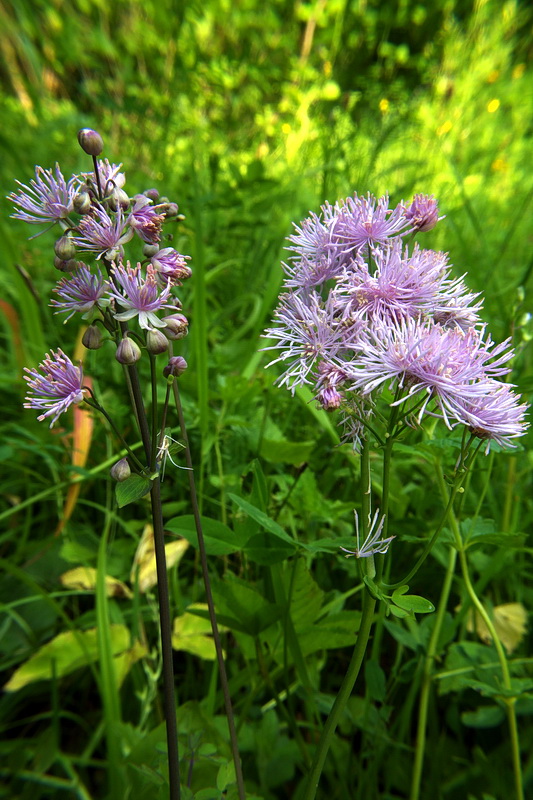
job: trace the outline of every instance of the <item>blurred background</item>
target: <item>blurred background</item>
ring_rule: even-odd
[[[467,272],[470,289],[484,293],[484,315],[495,340],[513,336],[519,353],[512,380],[527,397],[533,387],[530,340],[533,182],[533,5],[526,0],[269,0],[183,0],[2,0],[0,7],[0,227],[1,235],[0,354],[2,502],[0,507],[3,602],[57,589],[58,576],[71,565],[96,563],[102,510],[110,505],[108,470],[116,455],[102,426],[95,426],[76,462],[66,416],[52,433],[23,408],[23,366],[35,366],[51,347],[78,354],[82,329],[51,314],[48,298],[59,276],[53,265],[54,230],[28,242],[35,230],[13,219],[6,195],[33,177],[36,163],[50,169],[58,161],[65,175],[91,169],[75,138],[80,127],[96,128],[104,137],[106,158],[125,167],[129,195],[154,187],[177,203],[186,219],[172,230],[173,246],[192,257],[193,276],[180,293],[191,331],[180,350],[190,364],[182,385],[204,515],[228,522],[228,493],[257,486],[256,458],[269,478],[264,500],[285,527],[307,537],[352,532],[352,481],[358,470],[352,455],[341,449],[330,417],[314,408],[303,391],[294,398],[273,386],[277,367],[264,371],[261,334],[270,322],[282,281],[285,239],[309,211],[353,193],[389,194],[393,205],[420,192],[436,195],[444,219],[420,244],[448,252],[457,276]],[[531,459],[526,450],[501,461],[487,497],[490,515],[508,525],[502,530],[523,531],[531,525]],[[1,656],[6,675],[58,629],[58,608],[32,603],[7,614]],[[85,369],[119,421],[128,419],[118,365],[86,353]],[[399,535],[410,508],[432,517],[424,480],[409,467],[397,473],[394,491]],[[144,521],[128,508],[110,555],[110,574],[126,577]],[[3,699],[0,711],[8,721],[29,714],[31,735],[38,733],[37,714],[51,705],[47,693],[24,692]],[[491,573],[499,583],[494,600],[513,599],[504,587],[525,587],[530,569],[524,565],[519,579],[510,554]],[[166,516],[190,512],[182,475],[164,482]],[[291,797],[291,788],[281,788],[292,766],[258,776],[263,796]],[[346,565],[332,569],[318,560],[314,576],[326,592],[346,577]],[[197,565],[191,565],[176,596],[180,605],[199,596]],[[189,665],[187,675],[200,696],[207,686]],[[449,797],[466,798],[465,784],[459,778]],[[67,481],[72,474],[83,477],[73,495]],[[477,781],[475,769],[464,781]]]

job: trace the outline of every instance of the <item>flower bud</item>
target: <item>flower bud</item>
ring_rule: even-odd
[[[103,344],[103,337],[99,327],[95,324],[91,324],[86,329],[82,337],[82,343],[88,350],[98,350]]]
[[[141,357],[141,351],[136,342],[127,336],[125,336],[118,345],[115,355],[116,360],[121,364],[130,366],[136,363]]]
[[[439,220],[444,217],[439,217],[439,212],[437,202],[432,195],[416,194],[412,203],[404,212],[407,220],[411,222],[413,231],[426,232],[433,229]]]
[[[121,187],[114,186],[108,197],[108,203],[109,207],[113,212],[117,212],[119,209],[126,210],[130,207],[130,200],[126,192]]]
[[[69,235],[62,235],[56,242],[54,246],[54,252],[59,259],[63,261],[68,261],[72,259],[76,256],[76,248]]]
[[[84,215],[88,214],[91,210],[92,206],[90,194],[86,191],[81,191],[73,198],[73,207],[75,212],[79,214]]]
[[[110,472],[111,477],[118,482],[121,482],[125,480],[131,475],[131,470],[127,458],[123,458],[117,462],[111,467]]]
[[[143,247],[143,254],[148,258],[152,258],[155,254],[159,252],[159,244],[153,244],[145,243]]]
[[[158,201],[158,204],[169,204],[170,202],[168,197],[164,196],[162,197],[160,197]]]
[[[184,373],[188,366],[186,361],[183,357],[179,356],[174,356],[170,358],[168,363],[163,370],[163,375],[167,378],[172,375],[174,377],[179,377]]]
[[[97,156],[102,153],[104,145],[101,135],[95,131],[89,128],[85,128],[78,131],[78,142],[86,154],[93,156]]]
[[[56,256],[54,259],[54,267],[59,270],[63,272],[71,272],[78,268],[79,262],[74,259],[64,260]]]
[[[148,329],[146,337],[146,347],[149,353],[156,355],[167,351],[168,347],[168,341],[165,335],[158,329]]]
[[[178,204],[173,202],[170,202],[167,207],[165,214],[166,218],[173,218],[178,216],[179,210]]]
[[[171,340],[177,340],[185,337],[188,332],[188,320],[183,314],[175,314],[163,318],[162,320],[166,326],[163,330],[164,334]]]
[[[154,188],[150,188],[142,193],[156,204],[159,198],[159,194],[158,190]]]

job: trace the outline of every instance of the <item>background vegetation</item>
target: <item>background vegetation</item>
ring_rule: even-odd
[[[531,69],[533,13],[529,3],[497,0],[415,2],[367,0],[154,2],[150,0],[6,0],[0,5],[2,196],[32,177],[34,163],[49,168],[58,160],[65,174],[88,169],[75,134],[84,125],[101,131],[109,160],[124,162],[130,192],[154,186],[177,202],[186,218],[173,236],[176,248],[192,255],[193,277],[181,295],[192,328],[182,351],[191,367],[181,380],[204,516],[232,528],[234,542],[221,541],[213,522],[209,546],[217,605],[228,630],[226,644],[248,792],[263,799],[298,797],[313,741],[347,666],[359,607],[356,569],[335,551],[297,559],[267,538],[259,516],[247,515],[243,499],[306,543],[352,534],[357,459],[339,443],[333,419],[314,409],[303,392],[294,397],[272,386],[277,370],[264,371],[260,335],[270,320],[282,279],[283,240],[309,210],[353,193],[390,194],[394,203],[420,192],[434,193],[446,218],[423,243],[449,252],[458,273],[485,296],[485,316],[495,340],[513,335],[519,352],[512,380],[527,397],[533,387],[530,338],[533,73]],[[74,460],[71,418],[51,432],[23,408],[22,366],[34,366],[52,346],[73,353],[82,332],[50,315],[49,293],[58,278],[50,255],[53,232],[28,243],[26,226],[9,219],[10,206],[2,199],[1,387],[3,398],[0,447],[2,477],[0,619],[2,685],[47,642],[60,633],[71,634],[49,669],[0,699],[2,798],[102,798],[115,785],[126,798],[166,797],[158,774],[164,737],[157,688],[159,664],[153,590],[133,590],[129,572],[145,522],[142,506],[116,513],[108,470],[117,454],[103,425],[96,425],[81,463]],[[407,798],[418,693],[432,618],[387,623],[380,661],[370,661],[328,759],[320,798]],[[432,695],[423,798],[507,798],[510,768],[504,715],[471,681],[491,671],[491,649],[467,629],[461,580],[456,580]],[[232,780],[223,709],[207,636],[185,610],[204,599],[196,551],[190,546],[172,572],[173,608],[195,643],[182,634],[176,653],[184,773],[199,800],[220,797]],[[516,601],[531,609],[531,454],[526,440],[517,451],[489,458],[469,488],[467,510],[472,514],[482,496],[486,538],[470,554],[476,585],[490,605]],[[395,473],[391,527],[404,544],[397,552],[401,574],[417,556],[438,508],[428,461],[410,454]],[[525,682],[519,708],[525,783],[533,788],[533,704],[530,692],[531,636],[524,637],[513,655],[515,674]],[[86,354],[84,367],[125,428],[129,423],[118,369]],[[65,571],[81,566],[96,567],[124,583],[108,600],[101,578],[98,590],[60,583]],[[190,515],[186,484],[178,470],[169,471],[163,486],[167,519]],[[438,601],[444,549],[419,574],[417,592]],[[125,653],[120,697],[105,679],[112,651]],[[78,637],[98,624],[109,627],[109,650]]]

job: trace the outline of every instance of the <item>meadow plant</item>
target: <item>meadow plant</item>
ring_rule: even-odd
[[[88,324],[81,342],[90,350],[112,351],[122,368],[142,444],[142,455],[137,455],[85,378],[81,364],[75,364],[61,349],[51,350],[37,368],[26,368],[27,394],[25,408],[38,410],[41,422],[50,419],[50,428],[71,406],[83,403],[104,416],[127,454],[111,468],[119,508],[150,494],[156,556],[163,672],[164,709],[167,734],[170,799],[181,798],[169,597],[160,488],[167,458],[178,466],[169,453],[172,441],[167,424],[172,391],[183,439],[188,442],[176,380],[188,369],[184,358],[172,354],[172,343],[187,335],[188,323],[176,292],[191,273],[187,256],[163,244],[163,225],[181,218],[177,204],[159,196],[154,188],[130,198],[124,189],[126,178],[121,166],[100,158],[104,146],[101,136],[91,129],[82,129],[77,136],[81,147],[93,159],[93,171],[65,179],[58,164],[51,170],[35,167],[35,178],[8,197],[15,206],[14,217],[32,225],[56,226],[62,231],[55,245],[54,266],[64,274],[56,285],[51,305],[57,314],[67,314],[65,322],[77,315]],[[229,692],[211,592],[189,448],[185,446],[191,501],[195,518],[207,598],[230,731],[239,797],[245,797]],[[134,267],[125,258],[124,246],[135,239],[144,253]],[[139,361],[148,359],[150,369],[149,394],[152,400],[147,407]],[[157,385],[161,380],[167,388],[162,408],[157,403]],[[166,355],[165,367],[157,371],[156,356]]]
[[[285,284],[275,315],[275,325],[265,332],[275,342],[264,349],[279,351],[270,364],[281,364],[284,370],[276,381],[294,394],[298,387],[308,386],[319,407],[329,412],[338,411],[343,440],[361,455],[360,510],[355,512],[356,546],[352,551],[344,547],[347,557],[356,556],[365,588],[361,624],[350,664],[317,746],[305,793],[305,800],[314,798],[333,734],[359,673],[376,614],[379,601],[377,643],[385,614],[403,618],[436,610],[431,603],[420,596],[408,594],[409,585],[428,556],[445,524],[453,530],[454,546],[434,626],[428,657],[440,633],[457,552],[470,601],[488,627],[497,651],[509,728],[517,799],[523,798],[519,744],[507,658],[491,619],[472,586],[456,514],[456,500],[464,491],[464,484],[480,450],[487,455],[492,447],[512,448],[526,430],[526,407],[506,379],[514,353],[511,341],[493,342],[481,317],[481,299],[468,290],[463,276],[454,278],[447,254],[413,244],[414,237],[432,229],[443,219],[433,196],[416,195],[411,203],[390,207],[389,198],[355,195],[333,205],[327,204],[296,226],[289,242]],[[392,548],[403,546],[388,526],[393,445],[419,430],[431,442],[438,421],[450,431],[459,431],[454,473],[446,476],[437,468],[437,480],[444,505],[441,520],[409,573],[402,580],[391,581]],[[427,713],[427,684],[420,698],[417,739],[410,800],[419,799]],[[381,475],[373,477],[370,458],[371,447],[382,451]],[[374,484],[381,490],[380,507],[372,511]]]

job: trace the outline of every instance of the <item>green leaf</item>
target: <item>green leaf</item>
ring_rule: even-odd
[[[151,485],[150,480],[139,475],[132,474],[125,480],[121,482],[117,482],[115,488],[115,493],[118,507],[122,508],[129,504],[138,500],[144,496],[150,491]]]
[[[428,600],[420,596],[414,595],[409,595],[405,594],[409,587],[407,586],[401,586],[393,592],[392,601],[396,606],[410,613],[431,613],[435,611],[434,605]],[[393,611],[392,606],[390,611]]]
[[[254,535],[249,539],[244,548],[244,553],[254,562],[262,566],[268,566],[285,560],[294,554],[294,547],[283,541],[278,539],[273,539],[268,533],[265,532]]]
[[[386,688],[386,680],[385,673],[376,660],[371,659],[365,663],[365,681],[371,699],[379,702],[383,702],[385,698]]]
[[[279,619],[281,615],[281,611],[277,606],[270,603],[258,592],[234,578],[228,577],[225,581],[220,580],[213,584],[213,594],[215,598],[216,607],[220,609],[221,618],[232,618],[230,626],[234,629],[255,637]]]
[[[499,726],[505,719],[505,713],[502,707],[490,705],[478,707],[475,711],[461,713],[461,721],[465,726],[475,728],[489,728]]]
[[[241,550],[246,542],[248,536],[242,536],[237,532],[220,522],[206,517],[201,517],[202,528],[207,555],[227,555]],[[165,529],[182,537],[191,543],[194,547],[198,548],[198,540],[194,515],[185,515],[169,520],[165,525]]]
[[[11,676],[10,681],[3,687],[7,691],[16,691],[33,682],[41,680],[50,680],[53,676],[60,677],[69,674],[78,668],[86,666],[98,659],[98,651],[97,628],[80,632],[76,631],[68,631],[60,634],[43,646]],[[114,657],[128,649],[130,641],[130,633],[127,627],[122,625],[111,625],[109,629],[111,648]]]
[[[288,463],[295,466],[298,466],[308,461],[316,449],[316,442],[292,442],[284,440],[275,440],[263,439],[261,445],[260,456],[268,461],[276,463]]]
[[[265,530],[289,544],[294,548],[298,547],[298,543],[291,537],[287,534],[281,526],[261,511],[242,498],[229,492],[228,496],[238,507],[262,526]]]

